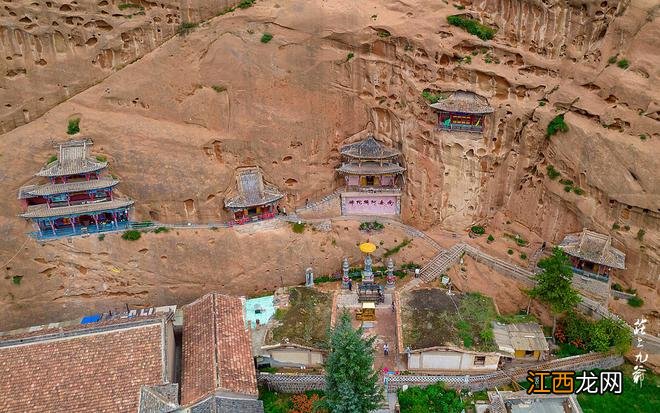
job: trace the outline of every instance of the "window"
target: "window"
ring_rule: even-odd
[[[373,186],[375,181],[374,176],[366,176],[366,185],[369,186]]]
[[[474,359],[474,365],[478,365],[482,366],[485,365],[485,361],[486,357],[484,356],[475,356]]]
[[[526,351],[525,352],[525,357],[533,357],[534,355],[534,351],[532,350],[528,350]]]

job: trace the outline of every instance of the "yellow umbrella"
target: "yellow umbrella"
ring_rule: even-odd
[[[369,242],[365,242],[365,243],[360,244],[359,248],[361,252],[368,254],[373,253],[376,249],[377,248],[375,244]]]

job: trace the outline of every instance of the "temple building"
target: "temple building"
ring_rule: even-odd
[[[561,249],[569,256],[575,273],[591,278],[606,282],[608,282],[613,269],[625,269],[625,253],[611,246],[611,237],[609,236],[584,229],[581,233],[568,234],[558,246]]]
[[[112,191],[119,181],[103,174],[108,164],[104,159],[89,157],[88,150],[93,143],[90,139],[70,141],[56,145],[59,149],[58,158],[49,163],[36,174],[37,177],[48,178],[48,183],[20,187],[18,197],[25,210],[20,216],[34,222],[37,231],[31,234],[38,239],[45,239],[119,230],[130,227],[129,210],[133,204],[132,200],[115,198]]]
[[[484,129],[484,122],[489,114],[493,113],[494,109],[489,105],[487,99],[471,92],[461,91],[455,91],[449,97],[429,106],[438,112],[438,120],[436,128],[440,130],[482,133]]]
[[[400,187],[405,169],[399,163],[401,152],[395,149],[386,147],[377,141],[373,136],[360,141],[341,147],[342,165],[335,170],[344,177],[346,184],[346,190],[341,193],[341,209],[342,215],[393,215],[400,214],[400,203],[401,191]]]
[[[236,173],[236,186],[231,193],[225,200],[225,208],[232,212],[235,223],[240,224],[265,219],[273,218],[275,215],[278,201],[284,197],[283,193],[273,186],[264,182],[263,175],[259,167],[247,167],[239,169]]]

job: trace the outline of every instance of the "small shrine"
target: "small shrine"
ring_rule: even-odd
[[[103,157],[89,157],[88,150],[93,144],[90,139],[68,141],[55,145],[59,149],[57,157],[38,172],[35,176],[48,179],[47,183],[23,186],[19,190],[18,198],[25,210],[20,216],[33,222],[38,231],[30,234],[38,239],[46,239],[126,229],[130,227],[129,210],[135,201],[127,199],[120,199],[113,195],[113,189],[120,182],[113,177],[109,177],[104,174],[108,164]]]
[[[484,128],[484,122],[489,114],[493,113],[494,109],[489,105],[487,99],[474,93],[465,91],[455,91],[448,97],[436,103],[430,105],[438,114],[438,120],[436,130],[457,131],[477,133],[482,133]]]
[[[362,281],[358,287],[358,302],[362,303],[365,302],[384,303],[383,287],[374,282],[374,276],[372,268],[372,262],[371,254],[377,249],[374,243],[366,242],[359,245],[360,251],[365,254],[364,267],[362,274]]]
[[[569,256],[575,273],[605,282],[608,282],[613,269],[625,269],[625,253],[611,246],[611,238],[610,236],[583,229],[582,232],[567,235],[558,246],[561,249]]]
[[[233,215],[233,223],[242,224],[252,221],[256,221],[275,217],[276,214],[277,202],[285,196],[278,189],[264,181],[261,169],[257,167],[248,167],[238,169],[236,173],[236,186],[231,193],[225,200],[225,208],[229,210]]]
[[[401,152],[395,149],[386,147],[375,139],[373,135],[361,141],[346,145],[341,148],[342,165],[336,169],[345,179],[346,189],[341,195],[341,209],[342,215],[393,215],[400,214],[401,185],[405,168],[400,165],[399,160]]]

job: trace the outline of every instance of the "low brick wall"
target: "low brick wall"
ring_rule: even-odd
[[[258,384],[267,388],[272,391],[284,393],[302,393],[309,390],[323,390],[325,387],[325,377],[322,375],[285,374],[258,373]]]

